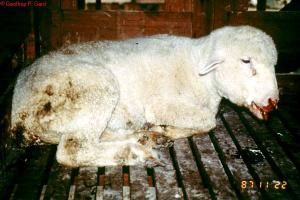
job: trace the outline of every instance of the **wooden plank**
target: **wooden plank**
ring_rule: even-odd
[[[12,192],[9,198],[9,200],[13,200],[15,195],[15,193],[18,187],[18,184],[15,184],[13,188]]]
[[[103,200],[104,198],[104,187],[102,186],[97,186],[96,199],[97,200]]]
[[[62,0],[61,4],[61,8],[64,9],[76,10],[77,8],[77,1],[75,0]]]
[[[227,11],[230,10],[231,6],[231,1],[218,0],[214,0],[209,2],[210,5],[208,6],[209,8],[206,12],[209,16],[210,25],[210,29],[213,30],[222,27],[227,24],[228,18],[228,14],[231,13]]]
[[[137,165],[135,166],[131,166],[130,169],[130,191],[131,199],[135,199],[144,200],[146,199],[146,193],[148,185],[147,180],[147,173],[146,168],[145,166]]]
[[[242,181],[247,180],[252,180],[253,178],[250,174],[245,163],[238,153],[238,152],[237,148],[232,140],[229,135],[220,118],[218,116],[217,121],[217,125],[213,133],[221,150],[222,150],[226,163],[230,171],[230,172],[233,176],[235,183],[240,191],[242,196],[246,196],[245,197],[253,200],[260,199],[261,197],[259,190],[241,190],[240,186]]]
[[[52,24],[50,28],[49,35],[49,46],[48,50],[53,50],[58,48],[62,46],[62,42],[61,38],[62,34],[62,25],[61,27],[62,21],[62,17],[60,12],[58,11],[52,11],[51,14],[51,20]]]
[[[66,40],[70,40],[70,43],[87,41],[96,40],[102,40],[104,39],[108,40],[112,40],[117,38],[117,22],[118,12],[108,11],[107,12],[101,11],[94,12],[90,11],[65,11],[63,20],[62,25],[61,37],[62,43],[66,43]]]
[[[67,195],[68,195],[71,183],[71,177],[72,169],[61,165],[56,162],[58,161],[54,161],[54,163],[52,167],[50,172],[44,197],[44,200],[57,199],[67,199]]]
[[[279,103],[282,103],[282,98],[285,98],[285,95],[291,95],[295,96],[299,98],[300,94],[300,75],[298,74],[286,73],[288,74],[276,74],[276,78],[277,80],[280,93],[280,99]],[[284,105],[293,99],[288,99],[288,101],[284,101]],[[280,109],[280,106],[277,107]],[[300,19],[299,20],[300,22]]]
[[[118,12],[114,11],[77,11],[67,10],[69,11],[64,11],[64,16],[63,21],[67,23],[69,22],[72,23],[79,23],[83,25],[88,24],[92,25],[93,24],[97,26],[108,26],[113,27],[114,25],[109,23],[114,22],[116,22],[116,18],[118,14]],[[102,23],[103,24],[98,24],[98,23]]]
[[[141,11],[142,10],[140,4],[138,4],[134,2],[129,2],[131,3],[124,3],[124,10],[127,11],[132,11],[130,12],[137,11]]]
[[[201,135],[193,137],[192,141],[196,144],[198,150],[201,156],[201,160],[204,166],[204,167],[208,174],[211,181],[211,184],[216,195],[217,199],[237,199],[237,197],[231,185],[220,161],[208,134],[206,135]]]
[[[190,13],[175,13],[169,12],[171,13],[165,12],[159,12],[158,14],[148,13],[147,14],[145,17],[145,23],[146,27],[150,27],[161,28],[166,27],[173,28],[177,27],[178,28],[183,27],[187,27],[191,28],[192,24],[192,14]]]
[[[231,9],[226,10],[228,11],[235,11],[235,12],[237,11],[244,12],[248,10],[249,4],[249,0],[239,0],[235,1],[234,2],[232,1],[231,5]]]
[[[0,199],[8,199],[9,196],[12,192],[14,187],[15,181],[19,179],[19,175],[21,171],[25,164],[25,152],[24,150],[20,150],[10,149],[10,151],[8,152],[3,152],[6,153],[2,158],[5,159],[0,162],[4,162],[2,164],[0,174]],[[3,151],[7,151],[6,149]]]
[[[75,199],[75,195],[76,187],[75,185],[71,185],[68,195],[68,200],[74,200]]]
[[[79,167],[79,172],[77,176],[76,178],[75,176],[75,184],[74,184],[76,187],[75,194],[75,198],[73,199],[95,199],[96,193],[97,181],[98,175],[97,177],[98,168],[96,167],[81,167],[80,169]]]
[[[94,40],[100,40],[107,39],[112,40],[120,38],[124,39],[127,38],[162,33],[166,33],[179,35],[192,36],[193,28],[193,16],[191,12],[168,12],[160,11],[154,14],[150,12],[137,11],[133,12],[125,11],[89,11],[65,10],[64,13],[63,18],[58,15],[53,14],[53,19],[56,26],[50,30],[52,31],[50,38],[51,44],[55,48],[59,45]],[[57,35],[57,31],[59,31],[59,35]]]
[[[145,14],[141,12],[142,13],[138,14],[135,12],[120,12],[117,19],[118,28],[117,31],[118,38],[124,39],[127,38],[132,37],[136,37],[144,35],[145,25]]]
[[[156,3],[165,3],[165,0],[136,0],[136,3],[153,3],[151,4]]]
[[[196,38],[209,34],[209,25],[210,27],[209,20],[210,19],[209,17],[206,13],[207,8],[207,4],[210,2],[198,1],[193,1],[193,6],[192,25],[192,37]]]
[[[282,124],[295,139],[297,141],[295,142],[300,141],[300,123],[299,123],[297,118],[298,118],[300,112],[300,108],[299,110],[295,110],[295,108],[292,112],[292,110],[294,106],[292,104],[291,106],[285,105],[283,108],[282,104],[281,104],[279,109],[275,113],[282,123]],[[300,102],[299,100],[298,102]],[[287,109],[288,108],[290,109]]]
[[[106,167],[105,170],[105,178],[104,195],[104,199],[107,200],[122,199],[123,180],[122,179],[122,168],[121,166],[118,166],[114,167]]]
[[[47,190],[47,185],[43,185],[42,190],[40,195],[39,200],[44,200],[45,196],[46,188]]]
[[[159,33],[169,33],[181,35],[192,36],[192,13],[159,12],[155,14],[147,13],[141,11],[131,12],[121,12],[111,11],[105,12],[101,11],[93,12],[84,12],[64,11],[64,19],[62,25],[62,39],[65,44],[67,39],[72,43],[82,41],[105,39],[129,38],[130,37],[146,35],[151,35]]]
[[[278,87],[280,92],[280,99],[277,112],[275,112],[276,116],[278,116],[282,122],[283,124],[288,130],[296,139],[298,141],[300,141],[300,128],[299,117],[300,109],[298,105],[299,105],[300,99],[300,75],[294,74],[277,74],[276,78],[278,83]]]
[[[223,115],[224,119],[224,124],[228,130],[238,143],[235,143],[235,145],[239,145],[238,152],[244,160],[254,179],[250,181],[254,181],[256,185],[256,189],[260,188],[259,184],[261,181],[262,185],[261,187],[265,190],[260,190],[270,198],[284,199],[284,192],[277,190],[271,190],[267,188],[267,182],[271,182],[274,180],[279,180],[278,176],[274,173],[270,165],[257,145],[254,140],[250,137],[245,128],[241,122],[237,114],[230,107],[226,106],[230,111]],[[249,187],[245,189],[250,189]]]
[[[131,0],[101,0],[102,3],[110,3],[108,4],[113,3],[121,3],[119,4],[131,2]]]
[[[49,159],[53,159],[54,147],[55,146],[32,146],[28,158],[28,160],[25,165],[25,168],[22,174],[18,179],[18,186],[14,195],[14,199],[21,199],[19,200],[28,199],[37,199],[39,196],[43,186],[43,180],[48,172],[47,171],[47,170]]]
[[[295,139],[291,133],[286,129],[282,123],[276,116],[272,116],[268,121],[266,124],[272,134],[272,137],[274,137],[282,147],[286,154],[292,161],[296,166],[296,167],[300,172],[300,143],[295,141]]]
[[[123,200],[130,200],[130,187],[128,186],[123,186]]]
[[[192,12],[192,8],[193,2],[192,0],[165,0],[165,9],[166,11],[182,13],[183,12]]]
[[[156,192],[156,188],[154,187],[147,187],[146,194],[146,199],[149,200],[156,200],[157,199]]]
[[[182,189],[178,187],[178,184],[176,178],[176,173],[174,168],[172,162],[169,151],[167,148],[165,148],[160,150],[160,157],[161,161],[166,165],[164,166],[157,166],[154,168],[155,180],[156,184],[157,196],[159,200],[178,199],[183,199],[183,195],[181,190]]]
[[[287,157],[284,151],[278,144],[278,143],[272,134],[268,130],[263,123],[260,123],[247,113],[243,111],[242,115],[246,120],[252,130],[251,131],[255,138],[260,141],[261,144],[265,149],[266,147],[267,155],[270,155],[270,157],[266,157],[271,165],[278,175],[281,181],[287,181],[289,185],[288,189],[289,193],[296,196],[296,198],[300,198],[299,184],[300,176],[295,166]]]
[[[209,191],[205,188],[203,184],[202,179],[199,173],[190,148],[189,145],[187,138],[183,138],[185,139],[179,139],[174,142],[174,149],[175,151],[178,164],[182,178],[184,189],[186,193],[188,199],[210,199]]]
[[[278,83],[278,87],[280,92],[280,99],[277,112],[275,112],[277,116],[279,116],[281,120],[285,127],[289,129],[289,133],[290,132],[297,137],[297,138],[299,142],[300,134],[300,121],[298,115],[299,117],[300,110],[299,106],[300,96],[300,75],[290,73],[288,74],[277,74],[276,78]]]

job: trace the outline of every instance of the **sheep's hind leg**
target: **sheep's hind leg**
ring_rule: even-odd
[[[98,150],[100,142],[100,138],[110,119],[113,111],[118,101],[119,95],[118,86],[112,74],[107,70],[103,68],[97,68],[97,71],[90,70],[93,75],[89,74],[86,75],[94,76],[90,84],[90,85],[83,84],[80,86],[87,90],[84,95],[80,96],[79,101],[74,109],[76,111],[76,115],[72,117],[72,120],[66,125],[64,130],[66,130],[61,136],[57,150],[56,157],[59,163],[74,167],[88,165],[93,162],[93,159],[96,159],[97,153],[101,154],[102,149]],[[80,74],[87,73],[88,68]],[[84,84],[86,81],[82,80]]]
[[[159,151],[151,146],[155,143],[150,139],[145,140],[145,137],[150,138],[150,136],[141,137],[141,135],[137,134],[129,135],[118,140],[102,141],[103,142],[94,141],[79,133],[67,134],[63,135],[58,147],[59,154],[63,159],[58,158],[60,163],[73,167],[84,166],[99,166],[122,165],[127,165],[144,164],[153,166],[154,165],[164,165],[160,162],[159,155]],[[144,139],[142,141],[138,139]]]
[[[105,128],[119,99],[119,88],[118,83],[113,74],[107,69],[100,66],[95,66],[88,63],[78,63],[70,65],[60,63],[64,66],[60,67],[49,65],[34,65],[28,68],[21,73],[15,86],[12,105],[11,124],[11,134],[17,138],[21,138],[22,145],[27,146],[32,144],[51,143],[58,144],[63,134],[70,134],[74,132],[82,132],[82,134],[90,134],[90,138],[98,139]]]
[[[151,131],[138,131],[131,134],[120,135],[106,131],[103,132],[99,142],[98,140],[93,140],[87,136],[79,133],[65,134],[62,137],[58,147],[60,151],[58,154],[61,158],[58,158],[60,163],[70,166],[98,166],[121,165],[125,165],[146,164],[147,166],[164,165],[160,158],[160,148],[166,148],[172,144],[171,141],[160,133]]]
[[[131,146],[133,151],[134,150],[143,152],[145,153],[139,154],[143,157],[141,159],[137,158],[137,160],[141,160],[147,164],[145,165],[164,165],[160,159],[160,150],[163,148],[167,148],[173,145],[173,141],[168,137],[167,137],[162,133],[154,131],[150,131],[145,129],[141,129],[143,130],[134,131],[133,134],[126,135],[122,136],[121,137],[115,134],[112,134],[106,131],[103,134],[101,138],[102,141],[122,141],[129,144],[134,142],[134,146]]]

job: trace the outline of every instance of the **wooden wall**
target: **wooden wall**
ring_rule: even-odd
[[[250,25],[262,29],[272,37],[277,47],[279,55],[278,63],[276,67],[276,72],[280,73],[296,71],[300,69],[298,58],[300,54],[300,12],[297,2],[295,8],[290,9],[294,11],[280,11],[276,12],[264,11],[265,6],[261,6],[260,11],[248,11],[249,0],[214,0],[210,15],[211,20],[210,22],[211,30],[227,25],[231,25],[235,26],[240,25]],[[293,0],[293,3],[298,0]]]
[[[52,26],[47,33],[50,33],[49,40],[51,50],[65,44],[83,41],[108,39],[110,40],[164,33],[196,37],[208,33],[206,22],[205,12],[203,8],[203,2],[196,0],[165,0],[165,3],[150,4],[132,3],[127,3],[122,5],[114,4],[102,4],[101,9],[97,10],[91,8],[87,10],[78,9],[74,0],[62,0],[60,9],[59,2],[52,2],[51,15]]]
[[[212,30],[227,25],[241,25],[245,24],[254,26],[260,28],[265,31],[273,37],[279,51],[279,59],[277,67],[277,72],[287,72],[294,71],[299,67],[298,60],[298,56],[300,52],[300,30],[299,26],[300,18],[300,11],[267,12],[263,11],[248,11],[248,4],[249,0],[135,0],[121,5],[114,3],[105,3],[99,4],[100,0],[97,0],[97,4],[91,5],[78,4],[78,0],[49,0],[47,7],[34,9],[35,39],[35,45],[31,44],[27,49],[27,53],[31,59],[66,44],[94,40],[112,40],[164,33],[187,36],[196,38],[207,34]],[[33,37],[28,32],[27,34],[27,40]]]

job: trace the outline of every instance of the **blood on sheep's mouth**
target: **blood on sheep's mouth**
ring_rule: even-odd
[[[266,120],[268,119],[269,111],[270,113],[273,109],[277,109],[278,100],[269,98],[269,101],[267,106],[261,106],[257,105],[254,101],[251,102],[251,106],[250,109],[257,117],[261,119]]]

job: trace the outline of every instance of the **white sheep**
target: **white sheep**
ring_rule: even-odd
[[[71,166],[80,166],[93,165],[97,166],[116,165],[132,165],[151,160],[157,161],[159,156],[156,148],[167,142],[168,138],[175,139],[190,136],[197,133],[206,133],[217,125],[215,118],[221,98],[225,97],[234,103],[249,108],[259,119],[266,119],[269,111],[275,107],[279,98],[274,66],[277,61],[277,53],[272,39],[261,30],[248,26],[226,27],[213,31],[210,35],[197,39],[192,39],[184,37],[162,35],[118,41],[104,41],[75,44],[50,53],[42,57],[20,73],[15,86],[12,105],[12,134],[23,135],[25,144],[40,143],[58,143],[57,158],[58,162]]]

